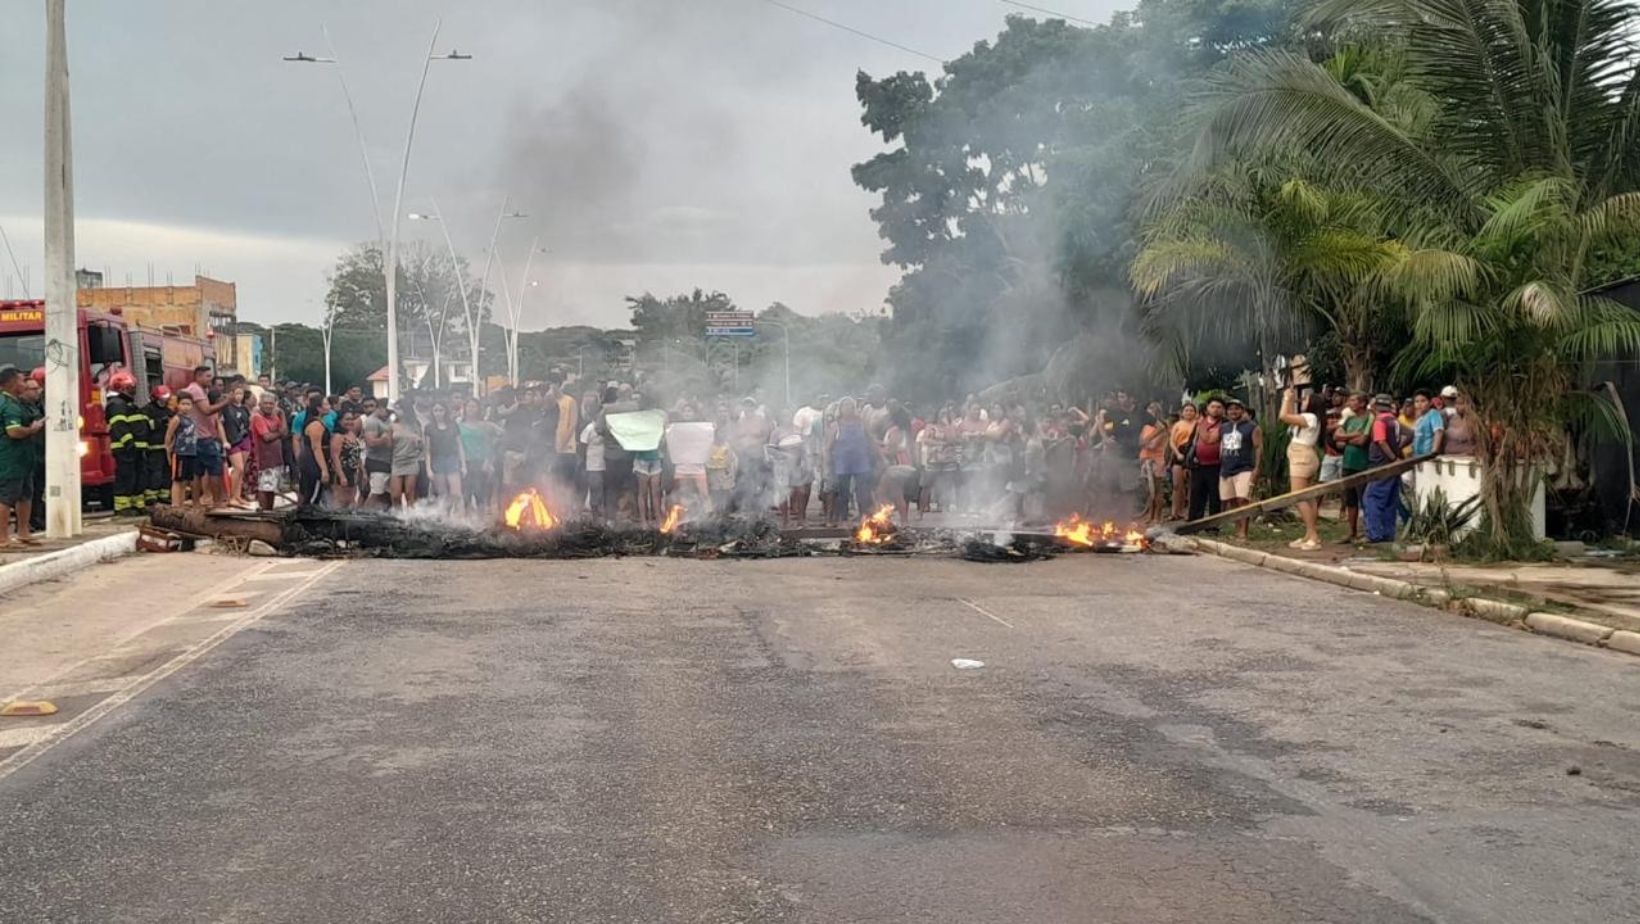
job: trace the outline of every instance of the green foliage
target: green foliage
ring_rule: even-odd
[[[1395,363],[1402,377],[1449,376],[1473,395],[1483,426],[1481,457],[1488,463],[1481,540],[1498,552],[1522,553],[1531,542],[1525,508],[1538,480],[1534,470],[1559,457],[1581,377],[1594,360],[1640,351],[1640,316],[1586,292],[1593,283],[1623,266],[1640,219],[1640,70],[1630,50],[1639,15],[1633,5],[1609,0],[1569,0],[1548,4],[1524,0],[1455,4],[1437,0],[1323,0],[1310,8],[1306,25],[1343,51],[1321,65],[1294,51],[1262,49],[1239,54],[1204,94],[1200,128],[1184,173],[1198,176],[1261,165],[1296,152],[1319,163],[1348,165],[1356,186],[1380,198],[1379,237],[1405,252],[1372,288],[1377,299],[1406,301],[1412,338]],[[1354,39],[1380,52],[1376,71],[1348,51]],[[1397,106],[1384,105],[1395,86]]]
[[[431,331],[442,339],[449,333],[451,343],[464,338],[466,323],[457,278],[466,282],[468,301],[480,325],[489,319],[492,296],[479,286],[465,259],[459,258],[454,273],[447,252],[420,240],[401,245],[397,280],[398,320],[401,331]],[[377,243],[364,243],[341,255],[327,277],[326,308],[333,313],[333,325],[338,330],[386,331],[385,259]]]
[[[281,324],[274,326],[271,337],[264,337],[264,368],[272,368],[281,382],[290,380],[322,386],[324,382],[324,354],[322,332],[317,328],[299,324]],[[332,385],[339,393],[354,385],[368,390],[367,377],[386,364],[386,331],[337,330],[334,334],[332,349]]]
[[[1450,504],[1443,491],[1437,487],[1427,495],[1424,504],[1418,504],[1412,490],[1403,491],[1405,504],[1412,513],[1402,531],[1402,540],[1409,544],[1434,545],[1451,545],[1455,537],[1469,527],[1480,512],[1480,496],[1472,497],[1457,505]]]
[[[1150,0],[1094,29],[1013,15],[1001,34],[948,64],[939,78],[904,72],[879,80],[861,73],[856,81],[864,125],[893,147],[854,167],[855,182],[882,197],[872,214],[888,244],[882,259],[908,271],[888,297],[894,313],[889,348],[901,361],[892,365],[900,392],[931,397],[976,390],[990,382],[1041,370],[1043,355],[1090,329],[1112,340],[1123,337],[1130,304],[1103,294],[1125,287],[1125,263],[1132,254],[1131,208],[1146,171],[1174,142],[1186,84],[1234,50],[1265,45],[1283,34],[1290,3],[1283,0]],[[1094,387],[1085,381],[1069,386],[1072,394]]]

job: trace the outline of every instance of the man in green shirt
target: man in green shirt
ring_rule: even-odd
[[[30,531],[30,518],[34,485],[36,453],[33,437],[44,428],[44,420],[36,418],[26,409],[20,398],[25,379],[23,373],[14,366],[0,367],[0,548],[39,544]],[[10,536],[10,518],[15,510],[17,521],[17,532],[15,540]]]
[[[1367,470],[1369,466],[1368,452],[1373,418],[1366,410],[1363,394],[1351,393],[1347,399],[1344,419],[1334,433],[1334,445],[1342,451],[1342,478]],[[1349,528],[1348,537],[1342,542],[1353,543],[1358,539],[1362,496],[1360,487],[1345,488],[1343,499],[1343,512]]]

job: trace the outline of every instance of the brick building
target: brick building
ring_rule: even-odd
[[[103,286],[101,274],[82,270],[77,274],[80,280],[77,299],[79,307],[104,311],[119,308],[125,318],[140,327],[171,328],[188,335],[212,340],[219,369],[229,372],[239,371],[236,284],[197,275],[192,286]]]

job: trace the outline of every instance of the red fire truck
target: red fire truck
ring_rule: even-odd
[[[146,403],[149,388],[163,383],[176,391],[190,383],[196,365],[214,365],[214,351],[210,342],[164,330],[140,328],[128,323],[116,308],[112,314],[82,309],[78,310],[79,370],[82,495],[88,508],[111,510],[114,469],[104,408],[105,386],[113,370],[128,368],[139,383],[138,403]],[[14,365],[26,372],[45,366],[44,302],[39,300],[0,300],[0,365]]]

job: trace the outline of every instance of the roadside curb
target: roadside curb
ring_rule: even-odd
[[[0,595],[36,583],[61,577],[81,568],[133,553],[136,549],[137,531],[132,529],[112,535],[82,543],[68,548],[36,556],[0,567]]]
[[[1197,549],[1243,563],[1403,601],[1415,603],[1552,637],[1640,656],[1640,634],[1561,615],[1533,611],[1528,607],[1496,600],[1473,597],[1454,600],[1447,590],[1423,587],[1407,582],[1241,547],[1205,538],[1189,537]]]

